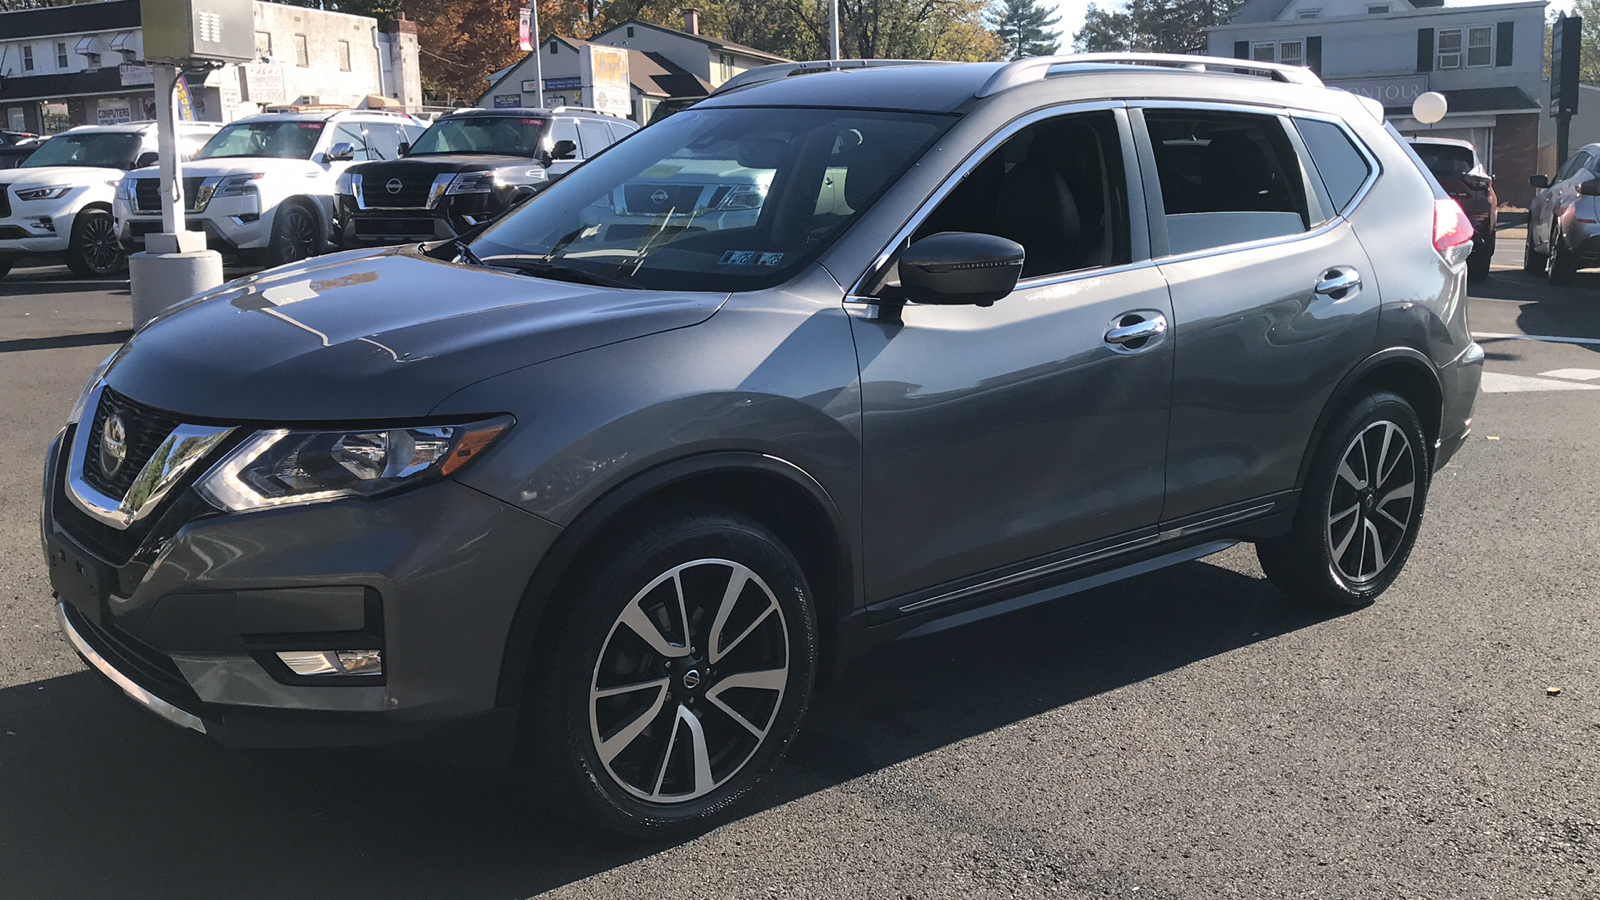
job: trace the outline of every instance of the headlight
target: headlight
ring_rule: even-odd
[[[134,196],[134,179],[130,177],[126,177],[117,182],[116,189],[116,196],[120,199],[132,203]]]
[[[749,185],[733,188],[718,206],[721,210],[749,210],[760,209],[764,202],[766,188],[758,185]]]
[[[68,424],[74,424],[79,423],[89,397],[104,375],[119,351],[114,351],[98,364],[89,377],[77,399],[69,411]]]
[[[495,172],[471,172],[457,175],[453,180],[447,190],[447,194],[488,193],[492,191],[496,183]]]
[[[64,196],[71,190],[71,185],[61,187],[48,187],[14,191],[17,197],[21,201],[31,201],[53,199],[58,199]]]
[[[218,184],[214,196],[218,197],[231,196],[243,196],[256,190],[255,182],[264,177],[264,173],[251,173],[226,176]]]
[[[355,179],[360,177],[347,170],[339,175],[336,182],[336,193],[340,195],[355,196]]]
[[[512,425],[512,418],[505,416],[469,424],[386,429],[331,431],[296,431],[277,429],[258,432],[208,471],[195,486],[203,497],[218,508],[236,512],[325,501],[348,497],[372,497],[421,484],[452,474],[482,454]]]

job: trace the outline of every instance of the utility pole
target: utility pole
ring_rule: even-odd
[[[830,60],[836,60],[841,59],[840,33],[838,0],[829,0]]]
[[[541,44],[538,13],[537,8],[537,0],[529,0],[531,14],[532,48],[535,58],[536,106],[541,109],[545,106],[543,85]]]

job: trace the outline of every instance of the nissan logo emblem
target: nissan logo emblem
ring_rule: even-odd
[[[695,669],[691,669],[683,674],[682,681],[684,688],[692,690],[699,686],[702,680],[699,672]]]
[[[658,189],[650,195],[650,199],[658,205],[666,202],[670,195],[663,189]]]
[[[125,424],[118,414],[113,414],[105,420],[102,430],[99,456],[102,471],[106,478],[114,478],[124,465],[127,455],[127,437]]]
[[[386,183],[385,187],[388,192],[392,194],[396,194],[400,192],[403,187],[403,184],[399,178],[392,178]]]

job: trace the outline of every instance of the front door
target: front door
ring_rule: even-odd
[[[865,575],[869,603],[1048,565],[1068,549],[1154,527],[1161,509],[1174,342],[1170,333],[1118,343],[1134,324],[1172,321],[1166,285],[1153,264],[1131,262],[1128,170],[1117,110],[1022,123],[925,217],[910,239],[946,231],[989,232],[1022,243],[1028,257],[1017,290],[991,307],[908,305],[895,323],[852,310],[863,392]]]

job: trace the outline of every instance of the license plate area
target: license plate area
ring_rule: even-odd
[[[106,603],[116,582],[114,570],[108,565],[92,558],[73,547],[53,539],[47,541],[47,560],[52,588],[60,599],[70,604],[93,623],[101,624]]]

